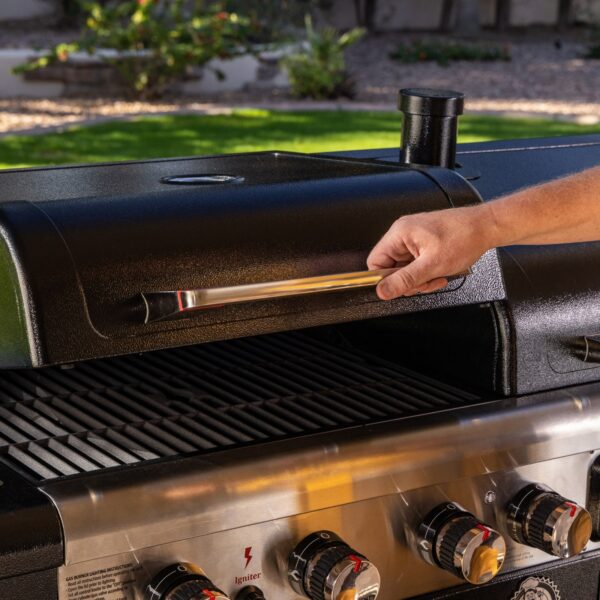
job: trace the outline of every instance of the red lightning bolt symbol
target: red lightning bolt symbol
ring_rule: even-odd
[[[210,590],[206,589],[202,591],[203,594],[207,596],[208,600],[216,600],[216,596],[214,592]]]
[[[247,568],[252,559],[253,558],[251,553],[252,547],[246,547],[244,552],[244,556],[246,559],[245,568]]]

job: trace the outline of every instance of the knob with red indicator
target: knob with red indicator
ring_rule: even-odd
[[[288,579],[291,586],[297,594],[315,600],[376,600],[380,589],[380,576],[376,567],[363,555],[354,550],[332,531],[320,531],[311,534],[302,540],[291,553],[288,560]]]
[[[473,584],[482,584],[491,580],[500,570],[504,561],[506,550],[505,542],[500,533],[481,522],[474,516],[455,503],[440,504],[428,514],[419,527],[419,552],[426,562],[440,567]]]
[[[520,490],[509,503],[506,510],[509,533],[515,541],[534,547],[561,558],[566,558],[578,554],[584,550],[592,536],[592,519],[587,510],[576,503],[566,499],[549,488],[540,484],[529,484]]]
[[[228,596],[220,590],[209,580],[201,569],[188,563],[178,563],[166,567],[157,574],[145,588],[145,600],[229,600]]]

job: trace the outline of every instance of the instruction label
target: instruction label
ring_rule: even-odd
[[[100,565],[95,560],[92,568],[87,564],[76,565],[59,569],[59,600],[136,600],[136,581],[142,569],[139,564],[132,562],[122,562],[110,565]]]

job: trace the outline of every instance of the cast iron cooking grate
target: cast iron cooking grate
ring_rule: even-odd
[[[451,408],[478,401],[479,397],[416,374],[364,353],[312,337],[305,333],[292,332],[79,363],[68,367],[51,367],[38,370],[0,372],[0,457],[38,482],[187,454],[212,451]]]

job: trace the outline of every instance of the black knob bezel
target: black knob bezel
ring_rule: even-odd
[[[477,528],[480,524],[478,520],[471,514],[464,514],[453,518],[446,522],[447,526],[445,529],[444,534],[440,541],[438,561],[443,568],[459,577],[464,578],[461,569],[456,567],[454,563],[454,559],[457,548],[462,538],[472,529]]]
[[[295,591],[310,598],[310,592],[307,586],[307,579],[306,574],[312,560],[320,553],[328,548],[344,544],[343,540],[333,532],[326,530],[322,530],[310,534],[301,540],[290,554],[288,558],[288,580],[291,586]]]
[[[199,587],[203,589],[210,589],[220,594],[225,595],[222,591],[215,587],[209,579],[204,575],[189,569],[184,563],[176,563],[168,566],[157,573],[146,586],[144,595],[146,600],[164,600],[168,595],[179,587],[190,582],[197,582]]]
[[[326,581],[333,568],[341,561],[352,556],[363,561],[368,559],[355,551],[343,542],[341,545],[328,548],[320,555],[310,574],[309,585],[311,600],[324,600],[325,594]]]
[[[526,529],[526,538],[529,545],[533,547],[544,551],[550,554],[553,554],[552,540],[544,540],[544,534],[548,520],[553,512],[567,500],[555,493],[547,493],[537,497],[538,502],[532,511]]]
[[[548,520],[553,512],[564,503],[570,501],[551,489],[541,484],[532,483],[522,488],[511,500],[508,504],[506,510],[509,531],[513,539],[518,542],[554,555],[551,541],[544,540],[544,534]]]
[[[327,530],[322,530],[306,536],[295,548],[291,553],[288,560],[288,579],[293,589],[301,593],[312,600],[324,600],[326,583],[327,578],[332,569],[341,561],[353,555],[362,560],[368,560],[364,556],[354,550],[335,533]],[[298,574],[298,579],[292,576],[293,572]]]
[[[420,538],[427,543],[428,550],[427,553],[432,562],[441,568],[448,570],[446,566],[447,562],[440,559],[436,550],[439,536],[444,528],[449,522],[468,517],[474,520],[476,526],[479,521],[470,513],[455,503],[439,504],[427,514],[420,524],[418,533]],[[453,554],[457,544],[460,539],[459,537],[452,549]],[[452,560],[452,567],[450,570],[454,573],[456,573]],[[442,544],[446,550],[447,545],[443,545],[444,539],[442,537]],[[472,528],[468,527],[465,532]]]

